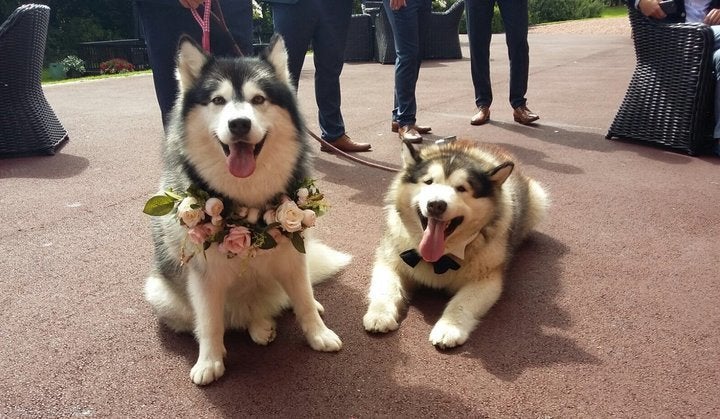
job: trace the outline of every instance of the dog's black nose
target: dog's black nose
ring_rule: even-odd
[[[236,118],[228,122],[228,126],[230,131],[233,135],[240,136],[246,135],[249,131],[251,126],[251,121],[247,118]]]
[[[447,203],[441,200],[432,201],[428,202],[427,207],[427,211],[429,216],[436,217],[442,215],[446,211],[447,207]]]

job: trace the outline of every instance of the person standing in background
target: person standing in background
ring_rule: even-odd
[[[383,0],[383,5],[392,29],[396,53],[394,95],[394,107],[392,111],[392,131],[398,133],[400,139],[418,143],[422,141],[422,135],[431,131],[431,127],[416,125],[416,119],[417,105],[415,91],[422,59],[421,33],[427,30],[432,10],[431,0]]]
[[[528,30],[528,0],[466,0],[466,10],[467,28],[471,59],[471,72],[475,95],[475,104],[477,108],[477,113],[471,117],[471,125],[482,125],[488,122],[490,118],[490,106],[493,100],[490,76],[490,58],[491,24],[494,13],[494,5],[498,5],[504,25],[510,65],[509,98],[514,120],[521,124],[528,125],[538,120],[539,116],[528,109],[525,96],[527,91],[529,66],[529,48],[527,40]]]
[[[340,77],[344,63],[344,53],[352,11],[352,0],[264,0],[271,4],[274,30],[283,37],[288,53],[288,65],[290,74],[297,89],[308,45],[312,45],[315,70],[315,95],[318,108],[318,116],[322,139],[344,152],[361,152],[371,150],[371,145],[367,143],[357,143],[347,135],[341,111],[341,98]],[[332,152],[332,148],[322,144],[321,151]]]

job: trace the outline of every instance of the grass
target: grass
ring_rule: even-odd
[[[605,7],[601,14],[601,18],[610,18],[627,16],[627,6],[622,5],[620,6]]]
[[[82,80],[90,80],[111,78],[126,77],[136,75],[147,74],[151,74],[151,70],[146,70],[134,71],[125,73],[117,74],[109,74],[93,75],[76,78],[71,78],[59,80],[52,79],[49,75],[48,69],[43,69],[41,81],[42,81],[42,84],[53,84],[64,83]]]

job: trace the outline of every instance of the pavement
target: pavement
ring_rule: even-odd
[[[350,267],[316,288],[316,298],[326,307],[325,322],[343,338],[344,348],[336,354],[311,351],[290,311],[279,318],[277,339],[267,347],[255,345],[245,332],[227,333],[226,375],[208,387],[196,387],[188,378],[198,350],[192,335],[172,333],[160,325],[140,292],[153,257],[148,217],[141,212],[145,200],[156,192],[160,171],[161,124],[150,75],[45,86],[45,94],[72,138],[55,156],[0,160],[0,313],[0,416],[7,417],[523,417],[720,417],[720,320],[720,159],[709,156],[694,157],[645,144],[606,140],[604,136],[624,95],[635,62],[630,37],[620,35],[531,33],[529,107],[541,115],[539,125],[528,127],[514,124],[507,101],[508,65],[503,35],[493,37],[491,53],[495,98],[490,125],[475,128],[468,123],[474,111],[469,59],[424,62],[417,87],[419,122],[434,127],[428,141],[452,135],[498,144],[515,154],[524,171],[545,185],[553,202],[547,218],[519,251],[508,272],[504,293],[463,347],[445,351],[434,349],[427,338],[449,296],[428,290],[417,294],[399,331],[382,336],[368,335],[361,326],[374,253],[383,231],[382,198],[393,174],[316,151],[315,176],[333,207],[315,230],[327,244],[355,255]],[[394,67],[373,63],[347,63],[342,76],[343,110],[350,137],[373,144],[373,151],[359,157],[398,168],[400,163],[398,139],[389,131]],[[310,127],[317,132],[312,60],[307,60],[298,95]]]

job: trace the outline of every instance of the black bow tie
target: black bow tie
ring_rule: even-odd
[[[448,255],[443,255],[438,261],[431,263],[433,266],[435,274],[444,274],[448,269],[456,270],[460,268],[460,265]],[[400,254],[401,259],[408,265],[413,268],[423,259],[415,249],[409,249]]]

